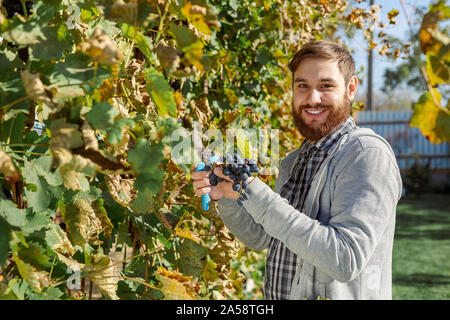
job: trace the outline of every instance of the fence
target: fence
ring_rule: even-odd
[[[393,149],[397,159],[399,167],[402,171],[409,169],[414,163],[416,157],[420,165],[430,164],[430,169],[435,172],[450,172],[450,156],[448,143],[434,144],[428,141],[422,134],[418,128],[409,127],[409,121],[412,114],[412,110],[402,110],[400,111],[363,111],[356,114],[355,119],[358,126],[370,128],[383,137],[388,141]]]

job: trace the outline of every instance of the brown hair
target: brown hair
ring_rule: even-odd
[[[297,52],[293,56],[288,66],[293,75],[302,61],[307,58],[319,58],[337,61],[339,69],[344,78],[346,86],[355,74],[355,64],[353,58],[347,49],[343,47],[343,46],[333,42],[325,40],[314,40],[307,43]]]

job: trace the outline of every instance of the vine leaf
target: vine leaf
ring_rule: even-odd
[[[82,96],[87,92],[92,92],[103,83],[104,80],[110,77],[111,71],[105,68],[99,67],[95,70],[89,57],[78,51],[74,53],[68,54],[64,57],[64,61],[59,62],[55,64],[53,71],[49,76],[49,79],[53,86],[58,87],[58,92],[55,96],[55,99],[60,102],[66,101],[75,97]]]
[[[60,227],[53,223],[48,224],[48,229],[45,234],[45,238],[46,242],[51,249],[57,252],[70,255],[75,255],[75,250],[72,244],[69,240],[66,234]]]
[[[440,103],[441,99],[441,95],[437,89],[433,89],[433,92],[427,91],[420,97],[418,102],[414,107],[414,111],[410,122],[410,126],[419,128],[424,136],[431,142],[434,143],[450,142],[450,115],[443,110],[443,108],[436,104],[436,102]]]
[[[79,198],[71,202],[66,204],[62,211],[63,217],[67,227],[68,238],[69,238],[72,244],[84,247],[86,243],[98,244],[102,243],[97,239],[102,229],[102,223],[92,207],[90,201],[80,198]]]
[[[101,64],[112,65],[118,63],[122,58],[122,54],[121,50],[117,47],[116,43],[106,34],[102,27],[98,26],[94,31],[90,38],[84,42],[79,45],[79,50],[89,56],[95,61]]]
[[[42,2],[37,2],[34,10],[35,12],[29,19],[24,21],[23,17],[18,15],[14,16],[6,26],[6,30],[2,30],[2,37],[7,40],[18,45],[27,46],[39,43],[44,39],[46,39],[46,30],[48,27],[48,21],[53,17],[55,10],[52,6],[49,6]]]
[[[136,192],[133,188],[134,184],[134,179],[127,179],[123,178],[119,175],[106,175],[106,184],[109,192],[114,200],[124,206],[129,206],[136,198]]]
[[[134,171],[138,174],[134,184],[135,189],[137,189],[139,193],[146,193],[154,195],[158,192],[162,184],[164,176],[164,171],[158,166],[163,159],[163,151],[164,147],[162,143],[159,143],[151,147],[150,147],[147,139],[143,138],[139,138],[136,143],[134,149],[131,149],[128,154],[128,161],[132,164]]]
[[[195,300],[195,294],[189,287],[189,283],[192,277],[187,277],[175,271],[171,271],[166,269],[159,266],[155,274],[158,281],[162,283],[161,291],[164,293],[164,300]]]
[[[116,293],[119,277],[117,269],[112,263],[111,259],[103,254],[101,250],[98,253],[85,256],[86,264],[81,263],[65,256],[57,252],[59,260],[69,267],[73,270],[78,270],[82,275],[86,275],[98,288],[107,299],[117,300],[119,299]]]
[[[37,292],[41,292],[43,287],[48,287],[50,283],[49,275],[47,272],[39,270],[32,265],[23,261],[16,255],[14,255],[13,258],[18,268],[19,272],[22,277],[30,286],[33,290]]]
[[[158,109],[158,114],[162,117],[166,117],[169,115],[175,117],[177,112],[175,99],[172,90],[169,85],[167,81],[162,74],[158,72],[155,68],[151,67],[145,69],[145,73],[147,85],[147,90],[151,96],[156,105]]]
[[[0,218],[0,266],[4,266],[7,260],[9,248],[9,242],[11,238],[10,229],[9,225],[6,221],[1,215]]]
[[[53,156],[56,163],[56,166],[60,166],[64,164],[69,163],[72,159],[72,154],[69,150],[81,147],[84,143],[83,138],[81,133],[78,129],[78,125],[69,123],[66,122],[66,119],[63,118],[54,120],[50,124],[49,129],[51,130],[50,147],[53,153]]]
[[[49,269],[52,264],[49,259],[49,258],[46,254],[45,250],[38,243],[28,242],[28,247],[19,246],[18,253],[19,258],[23,261],[30,264],[35,267],[39,269]]]
[[[201,279],[205,265],[206,261],[206,257],[208,253],[208,249],[197,243],[197,242],[190,239],[184,239],[179,249],[180,259],[180,269],[183,274]]]
[[[36,101],[45,103],[52,107],[56,106],[56,102],[53,97],[56,92],[56,88],[50,88],[44,85],[40,79],[40,75],[31,73],[26,70],[21,70],[21,77],[24,84],[25,91],[30,98]]]
[[[448,40],[448,36],[439,32],[437,28],[439,21],[450,18],[450,11],[446,5],[444,0],[436,4],[438,5],[432,7],[429,12],[424,15],[420,28],[419,35],[420,46],[423,53],[426,54],[429,52],[437,53],[444,44],[439,38],[442,36],[446,37]]]
[[[110,258],[104,255],[103,252],[98,252],[98,253],[89,257],[88,261],[88,265],[84,267],[81,271],[86,272],[88,277],[98,288],[105,297],[105,298],[113,300],[118,300],[119,298],[116,293],[119,277],[117,269],[113,264]]]
[[[16,206],[12,201],[0,198],[0,217],[1,217],[6,220],[6,222],[10,225],[14,227],[21,227],[25,225],[26,225],[26,215],[25,210],[19,209]]]
[[[63,194],[62,188],[58,187],[64,182],[58,171],[53,173],[50,171],[51,157],[41,157],[43,158],[34,159],[30,161],[25,161],[22,170],[22,174],[27,186],[24,192],[28,205],[28,207],[33,208],[34,211],[43,211],[51,207]]]
[[[86,114],[86,118],[92,126],[96,129],[106,129],[114,125],[114,119],[119,113],[116,108],[113,107],[110,103],[106,102],[96,102],[92,107],[92,109]]]
[[[450,44],[446,44],[448,45],[441,47],[438,56],[432,52],[428,52],[426,58],[426,72],[430,80],[432,88],[440,84],[444,84],[449,83],[450,77]],[[450,38],[448,42],[450,42]]]

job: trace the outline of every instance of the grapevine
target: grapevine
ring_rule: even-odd
[[[243,128],[282,129],[280,157],[293,150],[302,138],[290,123],[290,103],[287,61],[300,45],[313,38],[335,38],[336,25],[341,24],[347,29],[361,26],[359,15],[370,16],[370,11],[352,12],[343,0],[313,1],[314,6],[308,6],[305,1],[160,0],[72,1],[39,0],[24,1],[2,0],[0,15],[0,265],[1,271],[0,299],[222,299],[243,298],[245,280],[264,269],[238,268],[259,259],[239,243],[220,220],[216,204],[212,203],[208,211],[203,211],[200,197],[195,196],[190,178],[193,162],[181,162],[171,155],[180,142],[173,138],[180,129],[190,133],[197,124],[223,132]],[[221,165],[239,188],[241,205],[246,198],[246,177],[260,170],[248,154]],[[273,186],[276,176],[259,176]]]

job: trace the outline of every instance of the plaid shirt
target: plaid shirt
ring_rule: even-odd
[[[289,179],[281,189],[280,196],[288,200],[290,204],[300,212],[304,212],[305,199],[310,188],[312,180],[314,176],[327,156],[329,151],[344,134],[356,128],[353,118],[349,117],[332,133],[313,144],[309,140],[305,140],[299,148],[299,154],[296,160]],[[264,292],[265,299],[272,300],[284,300],[289,298],[293,279],[295,275],[297,262],[297,255],[290,251],[282,242],[275,238],[271,238],[266,261],[266,270]]]

